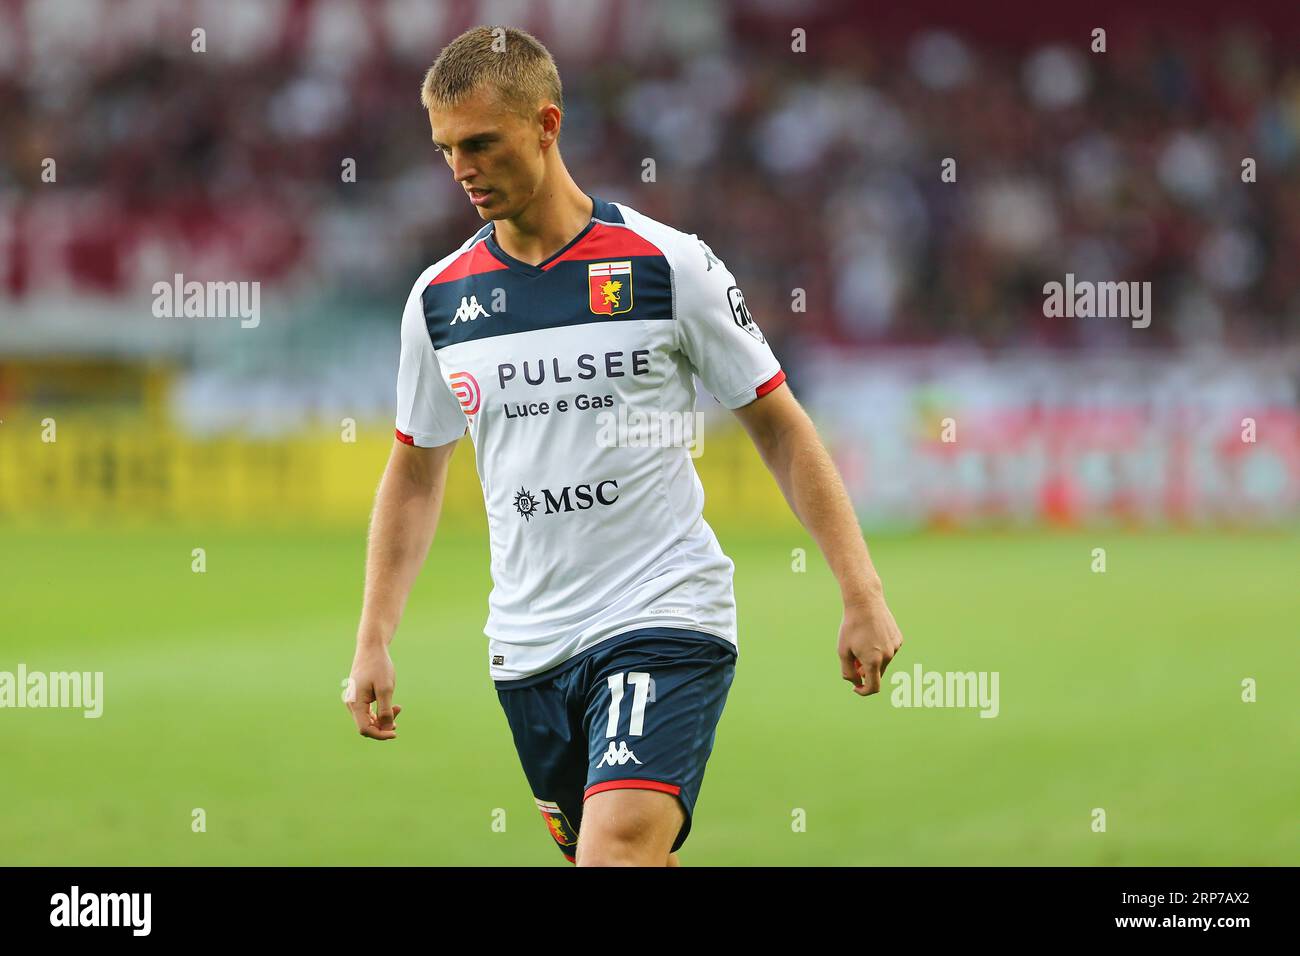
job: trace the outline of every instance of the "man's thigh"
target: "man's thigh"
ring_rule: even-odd
[[[636,789],[614,789],[593,794],[584,804],[575,863],[581,866],[601,865],[667,866],[670,852],[686,820],[686,814],[678,797],[660,791]]]

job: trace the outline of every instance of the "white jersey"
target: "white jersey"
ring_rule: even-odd
[[[399,439],[419,447],[443,446],[469,431],[475,446],[490,535],[492,581],[486,632],[492,679],[509,682],[540,673],[615,635],[643,627],[683,628],[712,634],[737,644],[731,562],[702,516],[704,493],[692,462],[696,373],[721,404],[735,410],[780,385],[785,375],[750,315],[734,277],[702,241],[620,205],[594,199],[593,220],[569,245],[536,267],[513,258],[498,247],[490,222],[458,250],[424,271],[410,293],[402,323],[396,428]]]

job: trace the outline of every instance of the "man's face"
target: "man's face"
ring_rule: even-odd
[[[451,169],[455,180],[466,190],[470,200],[484,220],[510,219],[524,209],[540,187],[544,170],[542,141],[545,137],[540,122],[530,121],[504,105],[494,91],[481,87],[452,108],[429,110],[432,139]]]

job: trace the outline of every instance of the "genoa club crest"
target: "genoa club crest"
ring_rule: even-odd
[[[561,847],[574,846],[577,842],[577,833],[569,823],[557,803],[550,801],[545,801],[535,798],[535,802],[543,817],[553,837]]]
[[[632,265],[630,260],[588,264],[589,304],[592,312],[601,315],[615,315],[631,311],[633,304],[632,275]]]

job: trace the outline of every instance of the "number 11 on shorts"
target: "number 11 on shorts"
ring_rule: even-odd
[[[627,672],[626,677],[627,683],[632,685],[634,690],[630,721],[629,736],[642,736],[645,710],[651,682],[649,672]],[[624,673],[609,675],[607,681],[611,695],[608,718],[606,737],[611,739],[617,735],[621,704],[624,694]]]

